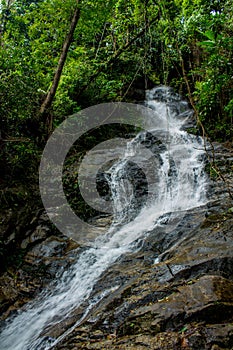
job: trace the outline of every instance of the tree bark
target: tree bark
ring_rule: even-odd
[[[62,72],[67,56],[69,48],[73,39],[73,35],[78,22],[80,17],[80,9],[78,8],[79,0],[77,0],[77,4],[74,12],[69,31],[64,41],[62,50],[56,70],[54,76],[51,88],[47,94],[45,99],[42,104],[39,111],[40,115],[44,115],[45,113],[51,105],[55,96],[58,87]]]

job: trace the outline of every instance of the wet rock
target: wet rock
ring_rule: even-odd
[[[108,292],[75,329],[62,340],[54,349],[116,349],[197,350],[232,350],[233,346],[233,216],[232,212],[233,204],[227,195],[226,184],[214,181],[211,191],[215,198],[208,205],[187,212],[178,225],[175,220],[169,223],[161,221],[161,225],[149,233],[144,241],[139,241],[137,251],[121,257],[108,270],[104,272],[92,291],[91,298],[95,299],[104,290]],[[25,250],[17,263],[0,277],[0,308],[4,318],[29,301],[55,277],[75,260],[84,247],[79,247],[77,243],[56,233],[49,223],[46,214],[41,211],[32,215],[29,224],[23,226],[23,221],[17,222],[16,229],[12,230],[12,212],[4,223],[5,230],[3,236],[10,242],[17,241],[21,249]],[[48,329],[46,336],[57,337],[74,325],[88,308],[88,300],[66,320],[52,329]],[[229,163],[221,150],[217,148],[217,159],[220,166],[224,166],[227,180],[232,166],[229,149]],[[104,227],[108,222],[109,218],[94,218]]]
[[[2,211],[1,210],[0,219],[0,236],[1,240],[5,238],[6,238],[6,231],[7,233],[10,229],[10,224],[13,217],[13,210],[11,209],[6,209]]]
[[[26,249],[27,248],[29,244],[33,244],[37,242],[41,242],[47,238],[49,234],[50,230],[50,228],[46,226],[40,225],[36,227],[36,228],[29,237],[28,237],[22,241],[21,246],[22,249]]]
[[[40,261],[50,257],[56,256],[60,256],[64,250],[66,246],[66,244],[63,239],[60,239],[54,236],[52,236],[44,240],[42,244],[38,244],[31,249],[26,255],[25,257],[25,261],[28,262],[36,264]]]
[[[34,270],[34,274],[33,278],[30,274],[31,271],[27,271],[20,269],[16,271],[12,269],[2,275],[0,279],[0,291],[1,289],[0,298],[0,307],[1,315],[0,320],[7,318],[11,313],[16,311],[32,298],[35,296],[35,292],[39,290],[44,284],[43,282],[46,278],[46,275],[44,271]]]
[[[3,303],[8,300],[13,300],[18,296],[18,292],[16,286],[14,278],[9,276],[9,274],[5,273],[5,274],[1,276],[0,280],[1,292],[0,296],[1,300],[1,303]]]
[[[191,350],[232,349],[233,343],[232,335],[233,323],[233,246],[232,214],[228,212],[228,208],[232,207],[232,202],[226,199],[224,203],[218,202],[213,202],[213,212],[211,206],[189,214],[182,220],[182,225],[169,233],[161,227],[160,230],[154,230],[139,247],[138,251],[122,257],[104,273],[93,291],[93,296],[113,286],[117,287],[104,300],[91,311],[88,317],[89,321],[85,321],[80,328],[78,327],[59,344],[56,349],[65,349],[65,345],[71,344],[78,349],[144,349],[148,348],[160,350],[183,349]],[[98,330],[104,337],[90,341],[91,337]],[[205,210],[211,210],[210,216],[205,217]],[[79,330],[84,326],[85,333]]]
[[[0,310],[2,313],[0,320],[7,318],[12,313],[20,308],[37,294],[57,276],[74,261],[78,253],[79,245],[71,239],[64,237],[51,236],[46,238],[47,234],[48,230],[42,230],[39,225],[30,237],[36,237],[30,250],[19,257],[15,264],[8,268],[6,272],[0,277]],[[44,241],[42,237],[46,239]]]
[[[156,303],[152,305],[137,308],[137,310],[131,312],[129,319],[129,322],[133,322],[137,318],[137,325],[142,331],[157,332],[159,329],[174,328],[178,327],[188,320],[194,318],[200,321],[213,322],[220,321],[224,322],[228,319],[230,314],[233,314],[233,283],[221,277],[211,276],[204,276],[194,283],[194,284],[178,287],[177,292],[160,300]],[[218,309],[218,314],[215,313]]]
[[[88,224],[89,223],[92,225],[99,227],[103,227],[105,228],[110,226],[112,222],[112,216],[96,216],[98,217],[94,217],[88,220]]]

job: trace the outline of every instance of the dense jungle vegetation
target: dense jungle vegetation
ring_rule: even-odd
[[[173,86],[175,90],[188,99],[198,118],[203,124],[206,132],[213,141],[227,141],[232,142],[233,130],[232,120],[233,116],[233,10],[231,0],[164,0],[160,1],[152,0],[105,0],[2,0],[0,10],[0,102],[1,127],[0,142],[0,172],[1,200],[3,206],[19,205],[20,200],[23,204],[37,190],[37,175],[41,152],[52,130],[68,116],[88,106],[103,102],[116,101],[136,101],[138,91],[162,84]]]

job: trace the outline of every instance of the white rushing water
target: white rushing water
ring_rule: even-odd
[[[110,175],[108,179],[114,205],[115,217],[113,224],[105,235],[97,239],[94,245],[79,255],[75,264],[66,271],[48,292],[44,291],[40,296],[6,323],[0,335],[0,350],[41,350],[51,349],[77,326],[93,307],[105,296],[118,287],[116,284],[111,290],[106,290],[94,297],[90,297],[93,289],[101,275],[123,254],[133,251],[137,246],[135,242],[144,237],[163,220],[171,214],[179,218],[185,210],[199,206],[205,203],[206,180],[202,158],[204,152],[202,140],[185,132],[182,127],[191,116],[187,103],[182,101],[168,88],[163,87],[148,91],[146,105],[152,109],[157,122],[151,124],[151,133],[155,138],[151,147],[155,149],[155,166],[151,163],[148,167],[148,199],[145,205],[138,209],[134,202],[133,188],[125,176],[128,162],[134,159],[136,154],[142,163],[147,161],[140,152],[140,144],[147,143],[149,135],[142,133],[133,140],[129,142],[123,158],[109,170]],[[49,337],[49,329],[73,315],[71,314],[85,302],[85,312],[57,338]]]

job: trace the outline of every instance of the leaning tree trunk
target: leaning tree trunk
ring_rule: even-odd
[[[51,105],[55,96],[61,76],[62,72],[66,59],[68,51],[72,41],[74,32],[80,17],[80,9],[78,8],[79,0],[76,0],[77,4],[71,22],[69,31],[64,41],[62,50],[57,67],[53,80],[52,85],[47,95],[40,108],[39,112],[42,116],[46,114],[46,112]],[[51,124],[51,120],[50,123],[48,124]]]

